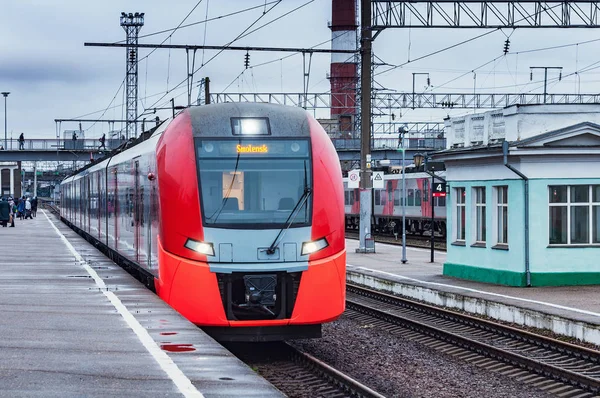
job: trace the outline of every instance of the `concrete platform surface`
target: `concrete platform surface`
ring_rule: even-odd
[[[435,263],[430,263],[430,250],[418,248],[407,248],[407,263],[402,265],[402,250],[401,246],[376,243],[376,254],[354,253],[359,244],[357,240],[347,239],[347,280],[424,301],[523,325],[547,329],[553,332],[596,344],[600,344],[600,286],[530,287],[532,288],[502,286],[464,280],[441,275],[446,252],[435,251]]]
[[[17,220],[15,228],[0,228],[0,337],[0,397],[157,397],[185,396],[190,397],[282,397],[281,393],[194,325],[189,322],[82,238],[51,215],[40,211],[34,220]]]

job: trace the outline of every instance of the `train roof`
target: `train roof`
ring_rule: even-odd
[[[232,119],[239,118],[245,118],[268,119],[269,130],[264,134],[273,137],[293,137],[310,136],[310,131],[308,123],[309,113],[299,107],[265,103],[236,102],[198,106],[187,108],[191,119],[194,136],[207,137],[230,137],[234,134],[232,126]]]

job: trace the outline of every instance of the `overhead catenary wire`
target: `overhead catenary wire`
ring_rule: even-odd
[[[203,24],[232,16],[235,16],[245,12],[251,11],[263,7],[263,4],[251,7],[214,17],[200,21],[195,22],[179,26],[175,28],[171,28],[151,33],[138,36],[138,38],[144,38],[175,31],[176,30]],[[269,5],[280,1],[282,0],[274,0],[264,4]],[[116,41],[115,43],[124,43],[126,40]]]
[[[234,42],[240,39],[240,37],[250,29],[262,19],[266,15],[272,10],[280,4],[282,0],[280,0],[266,11],[268,12],[262,14],[243,31],[235,38],[225,45],[225,47],[230,45]],[[161,101],[172,91],[178,88],[188,80],[186,78],[162,96],[151,106],[148,108],[153,108]],[[214,55],[207,61],[197,69],[192,72],[192,75],[196,73],[223,52],[223,48]]]

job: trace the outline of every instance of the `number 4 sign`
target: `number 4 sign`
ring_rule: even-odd
[[[445,197],[446,195],[446,184],[441,182],[435,182],[434,184],[433,182],[432,196],[435,197]]]

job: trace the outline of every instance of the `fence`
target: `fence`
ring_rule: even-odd
[[[4,140],[0,139],[0,143],[1,149],[8,150],[44,151],[54,151],[58,150],[77,151],[87,151],[98,150],[100,146],[100,143],[98,139],[79,139],[75,140],[69,139],[25,139],[22,146],[19,140],[14,138],[6,140],[6,146]],[[107,150],[111,150],[121,145],[126,140],[116,139],[106,139],[105,144]]]

